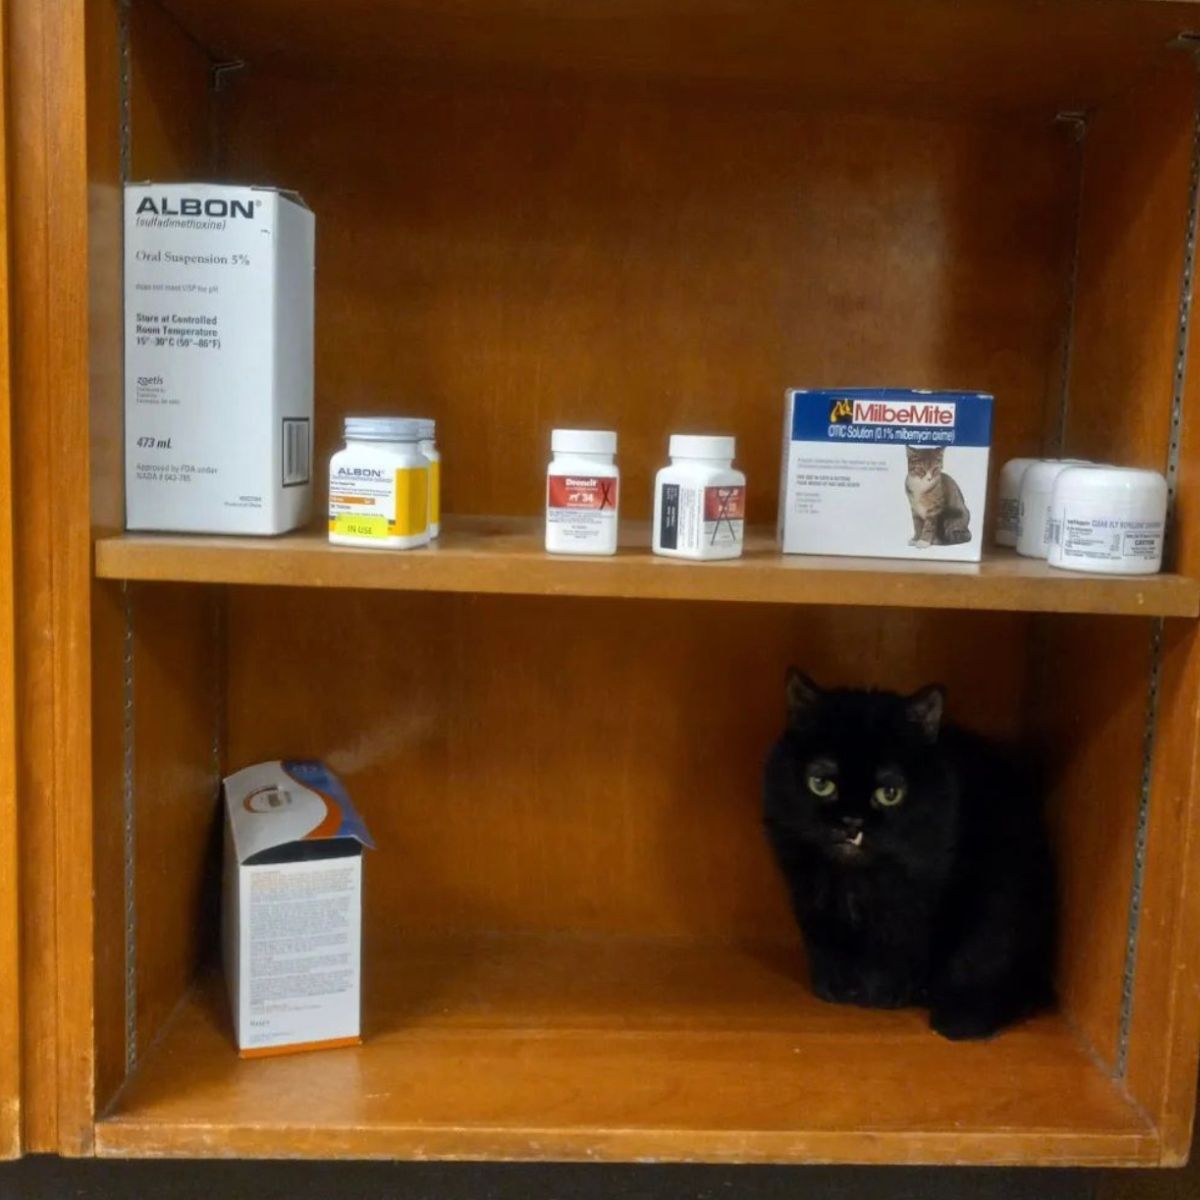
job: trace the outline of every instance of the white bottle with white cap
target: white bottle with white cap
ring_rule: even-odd
[[[1028,467],[1040,460],[1033,458],[1017,457],[1005,462],[1000,472],[997,487],[996,503],[997,513],[994,540],[997,545],[1015,547],[1017,543],[1020,524],[1020,488],[1023,476]]]
[[[1156,574],[1161,568],[1169,488],[1164,477],[1158,471],[1108,466],[1065,470],[1056,478],[1049,512],[1053,538],[1048,557],[1050,566],[1081,571],[1128,575]]]
[[[1084,460],[1070,459],[1044,459],[1036,461],[1026,469],[1022,477],[1019,495],[1019,526],[1016,547],[1019,554],[1027,557],[1046,558],[1051,540],[1049,505],[1054,483],[1059,474],[1070,467],[1086,468],[1091,465]]]
[[[328,540],[337,545],[379,549],[411,549],[428,544],[429,461],[418,450],[418,423],[408,418],[348,416],[344,421],[345,447],[334,454],[330,460]]]
[[[743,550],[746,476],[731,465],[735,454],[735,439],[730,436],[676,435],[669,437],[671,464],[656,473],[652,545],[655,554],[699,560],[739,558]]]
[[[618,536],[619,471],[614,461],[618,437],[614,431],[554,429],[551,440],[552,457],[547,475],[545,549],[552,553],[588,555],[612,555],[616,553]]]

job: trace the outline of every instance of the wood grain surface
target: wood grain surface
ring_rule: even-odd
[[[172,1020],[142,1070],[96,1130],[100,1154],[539,1159],[762,1162],[1133,1163],[1153,1160],[1154,1140],[1143,1119],[1057,1017],[1043,1018],[985,1044],[953,1045],[934,1036],[918,1012],[872,1012],[822,1004],[803,985],[793,947],[567,938],[405,939],[392,935],[369,956],[370,997],[363,1048],[246,1062],[236,1058],[218,982],[197,991]],[[368,859],[367,876],[384,868]]]
[[[16,711],[15,581],[14,577],[12,448],[11,431],[12,408],[9,333],[10,290],[8,272],[8,193],[6,172],[0,179],[0,229],[7,233],[0,241],[0,1160],[17,1156],[21,1146],[21,1009],[19,941],[21,864],[18,835],[19,822]],[[8,98],[7,32],[0,22],[0,97]],[[8,162],[7,132],[0,125],[0,165]]]
[[[647,524],[623,521],[620,552],[610,559],[546,554],[542,546],[543,524],[539,518],[447,518],[443,535],[429,550],[391,552],[330,546],[324,532],[304,532],[271,539],[130,534],[100,540],[96,547],[96,572],[102,578],[355,589],[578,596],[762,603],[1141,615],[1195,615],[1200,609],[1200,581],[1171,574],[1124,578],[1062,571],[1004,550],[989,550],[981,564],[780,554],[771,532],[750,530],[741,560],[699,564],[653,556]]]
[[[549,0],[402,0],[342,0],[335,10],[317,0],[246,0],[236,5],[217,5],[201,0],[166,0],[168,7],[217,58],[245,58],[255,69],[274,66],[305,74],[398,77],[415,74],[602,77],[679,85],[704,85],[785,96],[810,104],[847,103],[1033,111],[1050,120],[1058,110],[1085,110],[1118,93],[1162,57],[1169,39],[1196,26],[1195,10],[1187,3],[1069,0],[1040,4],[1032,0],[929,0],[898,4],[883,0],[860,0],[832,5],[815,0],[760,0],[751,11],[712,0],[648,0],[614,5],[588,0],[563,8]]]
[[[367,885],[367,929],[521,930],[738,937],[785,936],[792,923],[760,829],[761,768],[766,751],[782,729],[784,668],[797,662],[824,684],[869,684],[912,690],[933,679],[948,686],[953,716],[1000,735],[1017,735],[1028,664],[1022,653],[997,655],[983,674],[973,655],[979,645],[1021,646],[1027,619],[1019,614],[940,614],[937,637],[927,635],[925,614],[913,612],[638,602],[238,588],[230,596],[227,717],[229,769],[276,757],[318,756],[339,771],[382,846]]]
[[[996,394],[995,461],[1038,451],[1048,401],[1057,407],[1076,183],[1067,133],[1044,121],[995,122],[856,114],[700,97],[685,100],[586,86],[337,85],[252,72],[232,77],[221,107],[222,170],[231,178],[296,188],[317,213],[316,504],[324,512],[327,458],[341,443],[344,415],[417,412],[437,419],[446,513],[534,515],[542,510],[551,428],[562,425],[617,429],[625,518],[649,517],[654,472],[664,464],[671,432],[735,433],[738,463],[748,476],[747,511],[752,524],[775,521],[785,388],[876,383],[985,389]]]
[[[1148,624],[1075,623],[1062,638],[1048,639],[1045,684],[1053,713],[1050,737],[1064,764],[1058,782],[1060,843],[1064,848],[1064,1000],[1068,1011],[1105,1061],[1117,1067],[1126,1038],[1131,1089],[1158,1121],[1167,1117],[1162,1101],[1176,1020],[1183,1020],[1195,957],[1175,942],[1190,907],[1184,885],[1191,811],[1195,804],[1194,763],[1199,676],[1192,661],[1194,626],[1170,629],[1157,694],[1153,771],[1143,779],[1151,696],[1152,627]],[[1165,470],[1168,464],[1196,105],[1195,65],[1182,58],[1091,118],[1084,146],[1078,275],[1065,450],[1077,456]],[[1133,1004],[1126,1031],[1122,1027],[1127,941],[1118,932],[1130,929],[1138,836],[1152,847],[1142,880]],[[1190,1081],[1173,1092],[1171,1133],[1164,1132],[1167,1158],[1177,1156],[1188,1144],[1196,1066],[1191,1058]],[[1197,563],[1189,493],[1175,513],[1174,544],[1179,563]],[[1184,478],[1194,473],[1196,394],[1185,395]],[[1065,705],[1053,690],[1063,677],[1091,680],[1072,705]],[[1144,783],[1150,785],[1148,830],[1141,836],[1137,824]]]

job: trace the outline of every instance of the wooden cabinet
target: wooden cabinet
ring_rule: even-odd
[[[302,0],[12,0],[16,493],[27,498],[18,533],[27,1140],[30,1148],[101,1154],[1129,1164],[1178,1163],[1188,1144],[1200,1029],[1196,759],[1200,677],[1200,350],[1191,318],[1198,170],[1194,5],[1134,0],[760,0],[737,6],[714,0],[351,0],[334,6]],[[940,1042],[919,1013],[831,1009],[808,994],[798,942],[758,827],[759,764],[782,719],[782,672],[795,661],[826,682],[947,683],[957,719],[1045,750],[1062,887],[1060,1009],[983,1045]],[[123,535],[119,189],[124,179],[211,177],[295,187],[317,212],[317,479],[348,411],[417,411],[438,418],[448,521],[437,549],[389,556],[329,548],[316,531],[268,541]],[[1176,511],[1169,572],[1149,580],[1088,579],[996,554],[979,567],[779,558],[764,532],[740,562],[694,566],[651,559],[643,524],[670,431],[736,432],[752,521],[774,520],[783,388],[865,382],[986,388],[997,395],[994,458],[1058,452],[1166,470]],[[342,1052],[243,1063],[232,1049],[214,948],[219,776],[233,766],[295,753],[326,758],[344,777],[380,844],[366,864],[365,1045]],[[550,560],[536,546],[549,429],[554,425],[601,424],[619,430],[627,545],[609,563]]]
[[[0,1160],[17,1156],[21,1142],[21,1008],[19,955],[20,875],[17,832],[20,818],[17,803],[16,770],[15,657],[13,603],[13,493],[11,473],[9,320],[12,301],[8,271],[8,243],[0,238],[0,581],[0,711]],[[4,63],[5,28],[0,20],[0,98],[7,97],[7,74]],[[0,175],[0,228],[7,228],[8,201],[6,176]],[[6,162],[7,131],[0,120],[0,163]]]

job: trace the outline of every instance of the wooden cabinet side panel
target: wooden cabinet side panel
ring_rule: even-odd
[[[1168,458],[1179,296],[1191,161],[1192,66],[1181,54],[1150,80],[1091,117],[1085,135],[1079,221],[1077,278],[1063,451],[1074,456],[1165,470]],[[1046,650],[1040,704],[1046,715],[1044,734],[1062,766],[1055,781],[1055,817],[1063,853],[1062,996],[1064,1007],[1109,1067],[1119,1071],[1124,1061],[1127,1014],[1123,994],[1142,785],[1142,766],[1154,656],[1152,623],[1106,619],[1044,626]],[[1068,694],[1061,685],[1067,678],[1081,683]]]
[[[0,176],[0,312],[0,1158],[14,1158],[20,1151],[20,1088],[19,903],[18,807],[16,795],[15,678],[13,598],[11,435],[10,428],[11,411],[8,324],[9,319],[7,169]],[[0,103],[4,100],[7,80],[4,60],[6,33],[0,12]],[[0,164],[7,164],[7,139],[4,121],[0,120]]]
[[[1184,1162],[1190,1149],[1200,1038],[1200,750],[1200,632],[1193,621],[1165,622],[1150,797],[1128,1049],[1128,1085],[1158,1124],[1164,1163]],[[1200,573],[1200,325],[1196,318],[1193,283],[1181,264],[1177,323],[1189,314],[1184,299],[1192,304],[1186,325],[1178,324],[1177,349],[1185,355],[1171,366],[1184,370],[1178,386],[1177,464],[1173,538],[1175,567],[1193,575]],[[1190,63],[1175,100],[1172,129],[1181,155],[1196,156],[1200,116],[1200,91]],[[1181,244],[1196,237],[1196,184],[1193,179],[1192,209],[1184,213],[1177,204],[1160,214]]]

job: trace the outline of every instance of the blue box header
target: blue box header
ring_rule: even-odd
[[[830,390],[793,389],[787,393],[792,404],[791,437],[793,441],[823,441],[831,443],[891,443],[918,446],[990,446],[993,397],[987,393],[898,389],[855,388]]]

